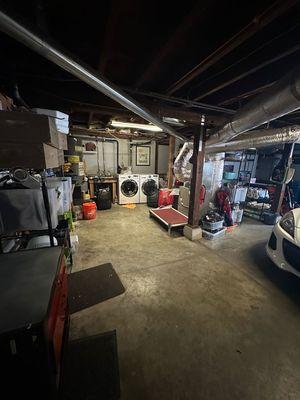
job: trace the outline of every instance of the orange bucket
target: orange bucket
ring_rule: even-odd
[[[89,220],[96,219],[96,215],[97,207],[95,202],[88,202],[83,204],[83,211],[84,219]]]

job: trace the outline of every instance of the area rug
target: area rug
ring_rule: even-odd
[[[126,204],[121,206],[124,208],[133,209],[137,208],[136,207],[136,204]]]
[[[60,394],[60,400],[115,400],[120,399],[120,386],[117,343],[116,332],[113,331],[69,342],[65,352],[61,377]]]
[[[68,276],[69,284],[68,296],[70,313],[74,313],[82,310],[117,296],[125,292],[125,289],[113,266],[109,263],[72,273]]]

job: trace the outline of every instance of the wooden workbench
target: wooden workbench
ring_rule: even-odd
[[[110,184],[112,187],[112,201],[113,203],[117,203],[118,202],[117,189],[117,184],[118,180],[116,178],[110,177],[102,177],[104,178],[99,178],[97,183]],[[95,197],[95,192],[94,188],[95,188],[94,178],[89,178],[89,189],[91,198]]]

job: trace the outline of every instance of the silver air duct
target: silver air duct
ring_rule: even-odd
[[[193,152],[193,142],[185,142],[178,155],[175,160],[173,168],[175,177],[180,181],[183,182],[190,180],[191,174],[191,168],[192,166],[189,161],[192,156]]]
[[[246,105],[243,107],[232,117],[231,121],[227,123],[207,140],[207,146],[221,142],[226,142],[238,135],[242,133],[294,111],[300,108],[300,67],[297,68],[263,93],[263,94],[256,97]]]
[[[287,143],[292,143],[300,141],[300,125],[294,125],[296,126],[291,126],[274,129],[269,129],[253,131],[239,136],[240,139],[229,142],[206,146],[205,151],[207,154],[216,153],[221,153],[231,151],[242,150],[252,148],[257,148],[281,145]],[[190,180],[192,166],[189,161],[193,153],[193,142],[186,142],[183,146],[174,163],[174,173],[177,179],[183,182]]]
[[[112,99],[149,122],[161,128],[163,132],[165,132],[181,140],[186,140],[186,138],[177,132],[167,124],[165,123],[121,90],[115,86],[96,72],[81,65],[27,29],[8,16],[4,13],[0,11],[0,30],[1,30],[10,36],[54,63],[78,78],[97,90],[106,95]]]
[[[291,126],[274,129],[268,129],[262,130],[252,131],[246,134],[239,135],[237,140],[231,141],[226,143],[222,143],[213,145],[206,145],[206,153],[214,153],[247,149],[252,148],[258,148],[270,146],[274,146],[283,144],[288,143],[293,143],[300,140],[300,125]]]

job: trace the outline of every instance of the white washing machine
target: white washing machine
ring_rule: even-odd
[[[140,203],[147,203],[147,197],[148,195],[152,195],[158,190],[159,186],[159,175],[157,174],[153,174],[151,175],[140,175]]]
[[[121,174],[119,175],[118,176],[118,180],[119,204],[122,204],[139,203],[140,193],[140,176],[136,174]]]

